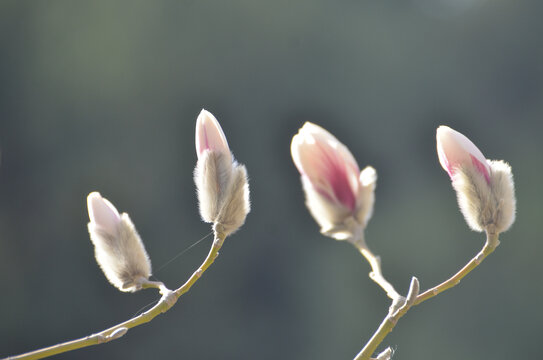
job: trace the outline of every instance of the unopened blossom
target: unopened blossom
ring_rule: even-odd
[[[231,154],[226,137],[217,119],[209,112],[203,109],[198,116],[196,124],[195,139],[196,151],[199,159],[206,151],[212,151],[223,154],[231,161]]]
[[[306,198],[306,204],[310,212],[321,228],[322,233],[340,240],[351,238],[356,231],[365,227],[373,211],[374,197],[374,190],[376,182],[376,171],[371,167],[366,167],[361,173],[356,161],[347,147],[340,142],[331,134],[320,126],[307,122],[292,139],[291,148],[291,154],[294,162],[301,175],[302,182]]]
[[[104,198],[97,192],[93,192],[88,195],[87,199],[88,211],[90,222],[95,229],[100,230],[113,236],[116,236],[121,222],[121,217],[117,210],[110,201]]]
[[[440,163],[444,169],[452,177],[457,168],[464,166],[468,166],[472,167],[484,176],[488,182],[490,179],[490,167],[487,160],[479,149],[464,135],[446,126],[440,126],[437,130],[436,136],[437,140],[437,150]]]
[[[87,198],[87,204],[90,221],[88,227],[91,240],[95,247],[95,258],[110,283],[122,291],[133,292],[139,290],[143,282],[147,280],[151,274],[151,264],[145,248],[132,222],[126,213],[120,214],[114,206],[97,192],[91,192]]]
[[[197,189],[200,213],[203,220],[214,224],[215,231],[219,231],[225,235],[232,233],[242,226],[250,209],[249,191],[246,168],[235,161],[231,153],[223,131],[215,117],[208,111],[202,110],[197,119],[196,126],[196,150],[198,159],[194,174],[194,178]]]
[[[440,126],[436,131],[437,151],[440,163],[451,178],[453,186],[457,193],[459,206],[469,226],[476,231],[486,231],[492,233],[499,233],[505,231],[511,226],[515,219],[516,203],[513,180],[510,166],[503,161],[487,160],[480,150],[464,135],[446,126]]]

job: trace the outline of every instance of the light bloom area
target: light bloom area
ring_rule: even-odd
[[[507,230],[515,221],[516,203],[513,179],[510,166],[502,161],[487,160],[479,149],[464,135],[446,126],[440,126],[437,130],[436,135],[437,151],[440,163],[451,178],[453,186],[457,193],[458,203],[461,211],[471,229],[478,231],[485,231],[496,234]]]
[[[331,134],[320,126],[307,122],[292,139],[291,150],[292,159],[300,173],[306,197],[306,203],[312,215],[321,227],[321,232],[340,240],[350,238],[357,228],[364,228],[372,213],[374,198],[374,191],[376,180],[376,172],[370,166],[360,173],[359,166],[348,148],[340,142]]]
[[[198,159],[194,174],[194,180],[196,185],[199,204],[200,215],[204,221],[214,224],[214,228],[225,235],[231,234],[242,226],[250,209],[249,192],[246,167],[235,161],[231,153],[224,133],[217,119],[209,112],[204,109],[200,113],[196,121],[195,140]]]
[[[133,292],[139,290],[142,282],[147,280],[151,274],[151,264],[143,243],[127,213],[120,214],[110,201],[104,198],[97,192],[91,192],[87,198],[87,204],[90,221],[88,227],[91,240],[95,247],[95,257],[100,267],[111,284],[123,291]]]

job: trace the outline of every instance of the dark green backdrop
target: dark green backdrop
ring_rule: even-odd
[[[227,241],[215,265],[169,313],[129,332],[122,340],[61,355],[58,359],[352,359],[385,316],[389,300],[367,276],[370,268],[350,245],[322,237],[304,206],[298,174],[289,157],[290,139],[306,120],[327,128],[350,148],[362,167],[371,163],[379,173],[375,213],[367,231],[368,245],[382,257],[385,275],[404,293],[413,274],[419,277],[423,290],[447,278],[480,249],[485,237],[469,230],[457,209],[455,195],[435,153],[435,128],[444,123],[469,136],[489,158],[509,161],[517,183],[518,219],[495,253],[457,287],[410,311],[384,343],[397,349],[396,359],[534,359],[540,357],[543,246],[541,234],[543,95],[543,3],[535,0],[466,0],[138,1],[2,1],[0,10],[0,357],[91,334],[124,320],[158,297],[153,291],[124,295],[109,285],[96,264],[87,232],[86,194],[98,190],[122,211],[129,212],[144,240],[155,270],[209,232],[209,225],[200,222],[193,183],[195,120],[202,106],[214,113],[221,123],[236,158],[247,166],[250,178],[252,207],[245,226]],[[207,239],[155,274],[171,288],[181,284],[204,258],[211,239]]]

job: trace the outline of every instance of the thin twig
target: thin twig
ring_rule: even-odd
[[[389,313],[385,318],[375,333],[362,350],[353,360],[369,360],[379,345],[393,329],[400,318],[413,306],[417,305],[458,284],[462,278],[463,278],[474,269],[491,253],[492,253],[499,244],[498,235],[487,232],[487,236],[485,244],[481,251],[472,259],[458,272],[446,281],[438,285],[411,299],[412,306],[409,305],[409,298],[406,302],[407,306],[403,306],[393,314]],[[413,294],[410,287],[410,294]]]
[[[381,287],[386,293],[389,298],[396,302],[402,297],[395,289],[391,283],[387,281],[382,272],[381,265],[380,257],[372,253],[365,241],[362,231],[358,231],[353,237],[353,238],[349,240],[360,252],[364,256],[371,266],[372,272],[370,272],[369,277]]]
[[[397,322],[413,305],[418,294],[419,288],[419,282],[417,278],[413,276],[406,300],[402,306],[394,312],[387,315],[377,330],[369,341],[354,359],[355,360],[369,360],[371,356],[384,339],[393,329],[396,326]]]
[[[419,304],[458,284],[461,280],[475,268],[491,253],[492,253],[499,244],[498,235],[496,234],[491,234],[487,233],[487,238],[484,246],[480,252],[463,267],[463,268],[450,278],[444,282],[426,291],[418,296],[415,305]]]
[[[163,296],[154,307],[138,316],[93,335],[40,349],[19,355],[9,357],[3,360],[30,360],[39,359],[81,348],[108,342],[117,339],[121,337],[131,328],[141,325],[150,321],[160,314],[169,310],[176,302],[178,298],[188,291],[214,261],[218,255],[225,238],[223,234],[216,232],[214,241],[206,258],[200,266],[183,285],[173,292],[167,288],[161,283],[149,281],[143,284],[143,288],[157,288]]]

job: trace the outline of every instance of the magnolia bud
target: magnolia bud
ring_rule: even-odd
[[[510,167],[506,162],[487,160],[478,148],[466,137],[460,133],[446,126],[440,126],[436,133],[438,157],[442,166],[448,173],[451,178],[453,186],[457,193],[459,206],[469,226],[475,231],[485,231],[496,234],[507,230],[515,220],[516,202],[514,191],[514,184]]]
[[[356,161],[348,149],[326,130],[314,124],[307,122],[292,139],[291,148],[291,154],[294,162],[300,173],[306,198],[306,204],[310,212],[321,228],[321,232],[338,240],[350,239],[357,230],[365,228],[372,214],[374,201],[374,191],[377,177],[375,169],[368,167],[361,172]]]
[[[229,235],[243,225],[247,214],[250,210],[249,191],[246,168],[235,161],[229,149],[226,138],[218,122],[213,115],[206,110],[202,110],[197,120],[196,127],[196,150],[198,159],[194,174],[194,178],[198,195],[200,214],[203,220],[214,224],[215,228],[219,228],[224,235]]]
[[[195,135],[195,142],[198,159],[208,151],[224,154],[231,163],[232,157],[225,135],[223,131],[215,117],[209,112],[203,109],[200,113],[197,119]]]
[[[141,289],[141,284],[148,279],[151,274],[151,264],[143,244],[132,222],[126,213],[120,215],[114,206],[97,192],[91,192],[87,198],[88,211],[90,220],[88,227],[91,240],[95,247],[95,256],[98,263],[110,283],[122,291],[133,292]]]

